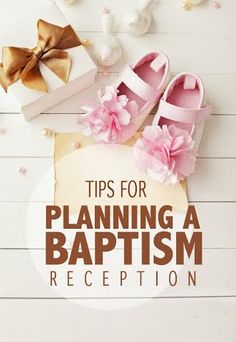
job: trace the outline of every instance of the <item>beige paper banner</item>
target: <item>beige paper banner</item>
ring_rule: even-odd
[[[55,174],[55,204],[59,206],[69,205],[70,209],[70,214],[77,214],[80,205],[87,205],[92,208],[95,205],[155,205],[158,207],[165,205],[171,205],[175,211],[185,212],[188,205],[185,183],[179,184],[175,186],[167,186],[156,182],[140,172],[137,168],[133,156],[131,147],[140,135],[139,133],[124,145],[103,145],[98,144],[91,138],[83,136],[77,133],[56,133],[55,138],[54,160]],[[105,192],[102,198],[88,197],[88,185],[85,180],[114,180],[115,194],[114,198],[107,198]],[[120,180],[134,180],[138,183],[141,179],[146,182],[146,186],[147,198],[142,198],[137,197],[131,199],[126,193],[122,199],[120,196]],[[80,143],[80,148],[75,150],[72,143]]]

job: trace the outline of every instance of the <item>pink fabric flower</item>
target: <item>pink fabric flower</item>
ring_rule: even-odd
[[[82,120],[80,127],[81,133],[88,136],[93,136],[95,140],[107,143],[121,143],[130,138],[135,132],[134,120],[138,114],[138,104],[134,101],[129,101],[126,95],[118,95],[118,91],[114,87],[110,86],[98,92],[98,99],[97,103],[82,107],[88,112]]]
[[[159,182],[163,182],[168,185],[173,185],[182,180],[194,172],[195,168],[197,154],[194,149],[194,142],[187,130],[178,128],[174,125],[167,126],[163,125],[162,127],[156,126],[149,126],[145,127],[142,138],[139,139],[134,146],[134,152],[138,167],[141,171],[146,173]]]

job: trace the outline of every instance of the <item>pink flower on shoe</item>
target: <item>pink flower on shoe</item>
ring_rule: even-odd
[[[104,89],[99,91],[97,103],[82,107],[88,112],[82,120],[80,127],[81,133],[88,136],[93,136],[95,140],[107,143],[121,143],[130,138],[135,132],[134,120],[138,113],[138,106],[136,102],[128,99],[126,95],[118,95],[118,91],[112,86],[109,86]]]
[[[141,171],[146,173],[151,177],[159,182],[163,182],[168,185],[173,185],[182,180],[194,172],[195,168],[197,154],[194,149],[194,142],[187,130],[178,128],[174,125],[167,126],[166,124],[161,127],[157,126],[149,126],[145,127],[142,138],[139,139],[134,146],[134,152],[138,166]]]

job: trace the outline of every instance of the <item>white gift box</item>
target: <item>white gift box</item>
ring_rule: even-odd
[[[80,46],[64,50],[68,52],[72,63],[68,83],[65,83],[41,62],[39,61],[40,70],[42,75],[48,86],[48,92],[36,91],[24,86],[20,80],[16,82],[8,87],[8,93],[16,98],[19,104],[20,110],[24,115],[26,120],[29,120],[57,104],[74,95],[94,83],[97,70],[96,66],[84,47],[81,44]],[[40,19],[59,26],[64,27],[68,25],[68,23],[54,2],[44,2],[34,4],[23,10],[23,13],[13,13],[13,17],[18,18],[9,22],[10,29],[6,28],[5,32],[1,32],[0,42],[1,46],[12,46],[32,48],[37,45],[37,21]]]

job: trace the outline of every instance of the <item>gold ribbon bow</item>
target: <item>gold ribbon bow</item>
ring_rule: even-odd
[[[48,91],[47,85],[41,74],[39,66],[39,60],[43,63],[55,74],[66,83],[69,77],[71,66],[71,61],[68,53],[62,50],[81,45],[81,42],[71,26],[69,25],[63,28],[49,23],[40,19],[37,24],[38,34],[38,42],[36,47],[32,49],[13,47],[4,47],[2,53],[2,62],[0,65],[0,83],[6,92],[8,87],[8,86],[20,79],[25,86],[33,90]]]

